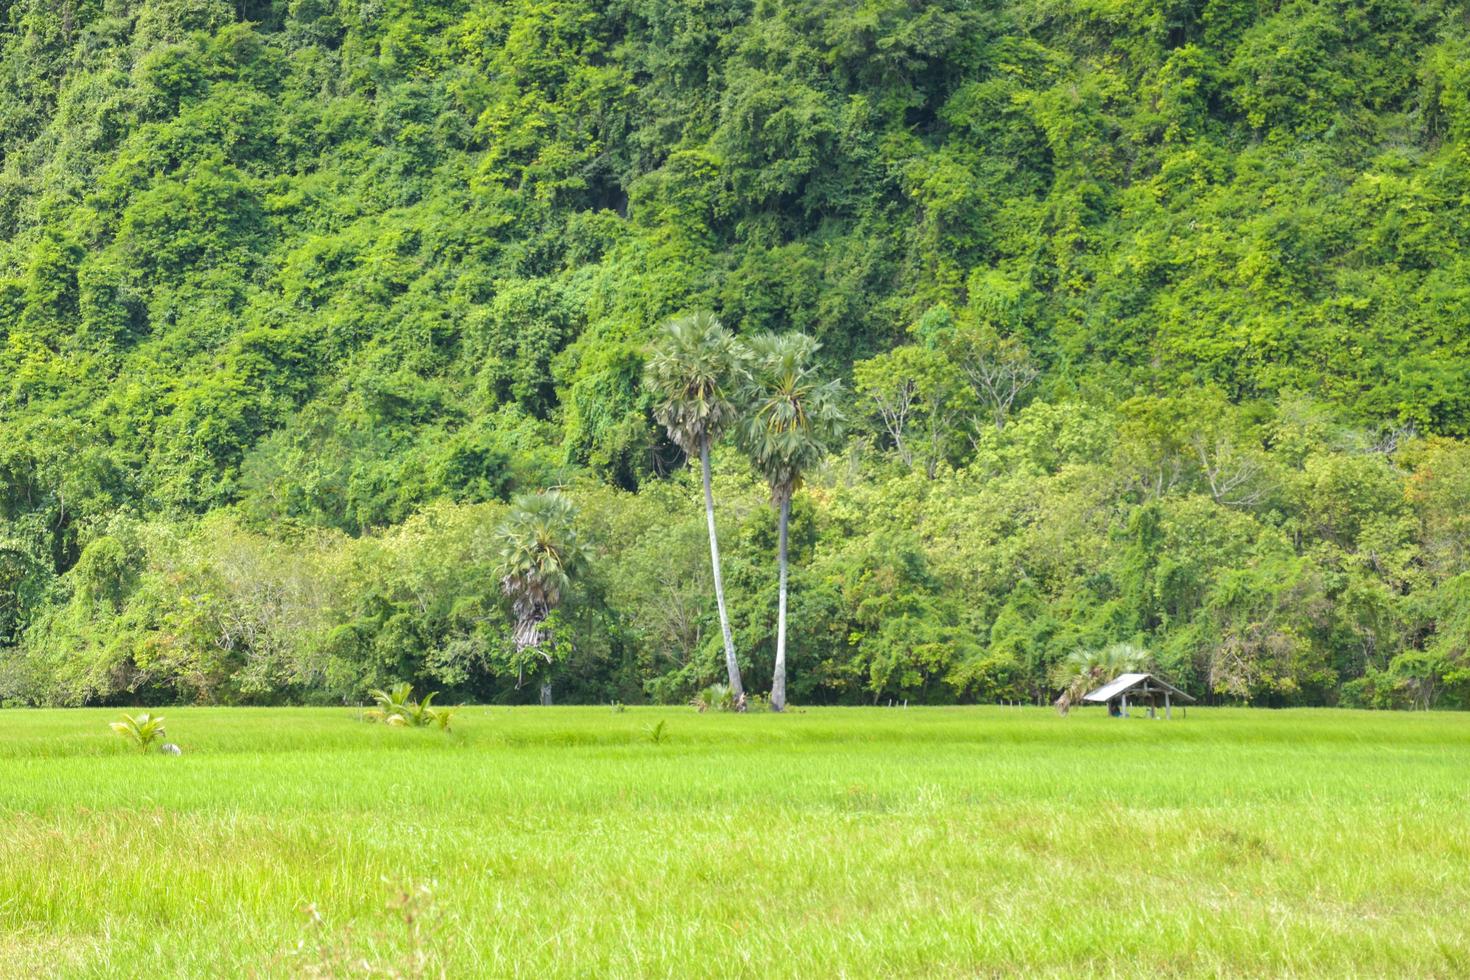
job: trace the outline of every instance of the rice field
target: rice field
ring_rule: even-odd
[[[697,714],[685,708],[464,708],[449,733],[368,725],[351,709],[172,709],[163,712],[182,757],[132,752],[107,729],[118,710],[0,711],[0,972],[7,976],[682,976],[1470,975],[1470,715],[1195,709],[1183,720],[1110,719],[1098,708],[1060,718],[1046,708],[815,709],[778,716]]]

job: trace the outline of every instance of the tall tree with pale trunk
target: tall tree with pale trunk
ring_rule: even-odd
[[[779,509],[778,552],[779,582],[777,641],[771,697],[772,710],[783,711],[786,701],[786,637],[788,594],[788,532],[792,497],[800,487],[805,473],[817,464],[832,450],[844,427],[839,383],[822,379],[814,358],[820,346],[813,338],[798,334],[777,335],[767,334],[753,338],[748,347],[750,369],[739,398],[745,413],[739,429],[740,441],[770,488],[773,504]]]
[[[710,455],[711,448],[738,415],[731,396],[741,374],[739,357],[734,340],[713,313],[703,311],[665,322],[653,346],[645,371],[645,384],[655,397],[654,416],[688,457],[700,460],[715,595],[722,633],[728,680],[735,703],[743,703],[744,691],[725,599],[714,509]]]

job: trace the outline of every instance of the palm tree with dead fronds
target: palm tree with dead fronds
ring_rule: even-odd
[[[1080,648],[1067,655],[1052,670],[1052,681],[1062,692],[1053,704],[1063,717],[1085,694],[1124,673],[1146,670],[1152,658],[1143,648],[1127,643],[1116,643],[1101,648]]]
[[[576,528],[576,511],[571,502],[557,491],[522,495],[515,500],[509,515],[496,531],[499,559],[497,572],[503,592],[510,598],[515,624],[513,638],[520,681],[524,680],[526,664],[541,661],[541,702],[550,704],[552,654],[544,648],[548,639],[546,621],[561,603],[585,558],[585,549]]]

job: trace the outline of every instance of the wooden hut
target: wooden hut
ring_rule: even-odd
[[[1155,717],[1156,708],[1163,707],[1166,718],[1172,718],[1172,705],[1192,703],[1195,699],[1172,685],[1149,673],[1126,673],[1084,696],[1082,702],[1107,704],[1111,716],[1128,717],[1130,706],[1146,706],[1150,718]]]

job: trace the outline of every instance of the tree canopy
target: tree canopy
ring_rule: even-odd
[[[342,701],[403,681],[488,700],[522,698],[502,653],[516,621],[497,579],[494,534],[516,495],[564,487],[589,558],[558,610],[560,698],[683,701],[724,672],[697,479],[681,464],[694,443],[669,434],[665,393],[645,385],[649,343],[667,320],[708,309],[740,340],[769,333],[810,337],[820,378],[841,382],[846,438],[810,461],[790,507],[792,701],[1051,699],[1055,666],[1074,652],[1133,642],[1205,699],[1388,706],[1468,704],[1470,590],[1470,32],[1452,0],[1198,0],[1160,4],[1129,0],[494,0],[11,0],[0,11],[0,703]],[[777,517],[764,506],[765,480],[731,444],[716,444],[713,469],[734,645],[763,679],[775,658]]]

